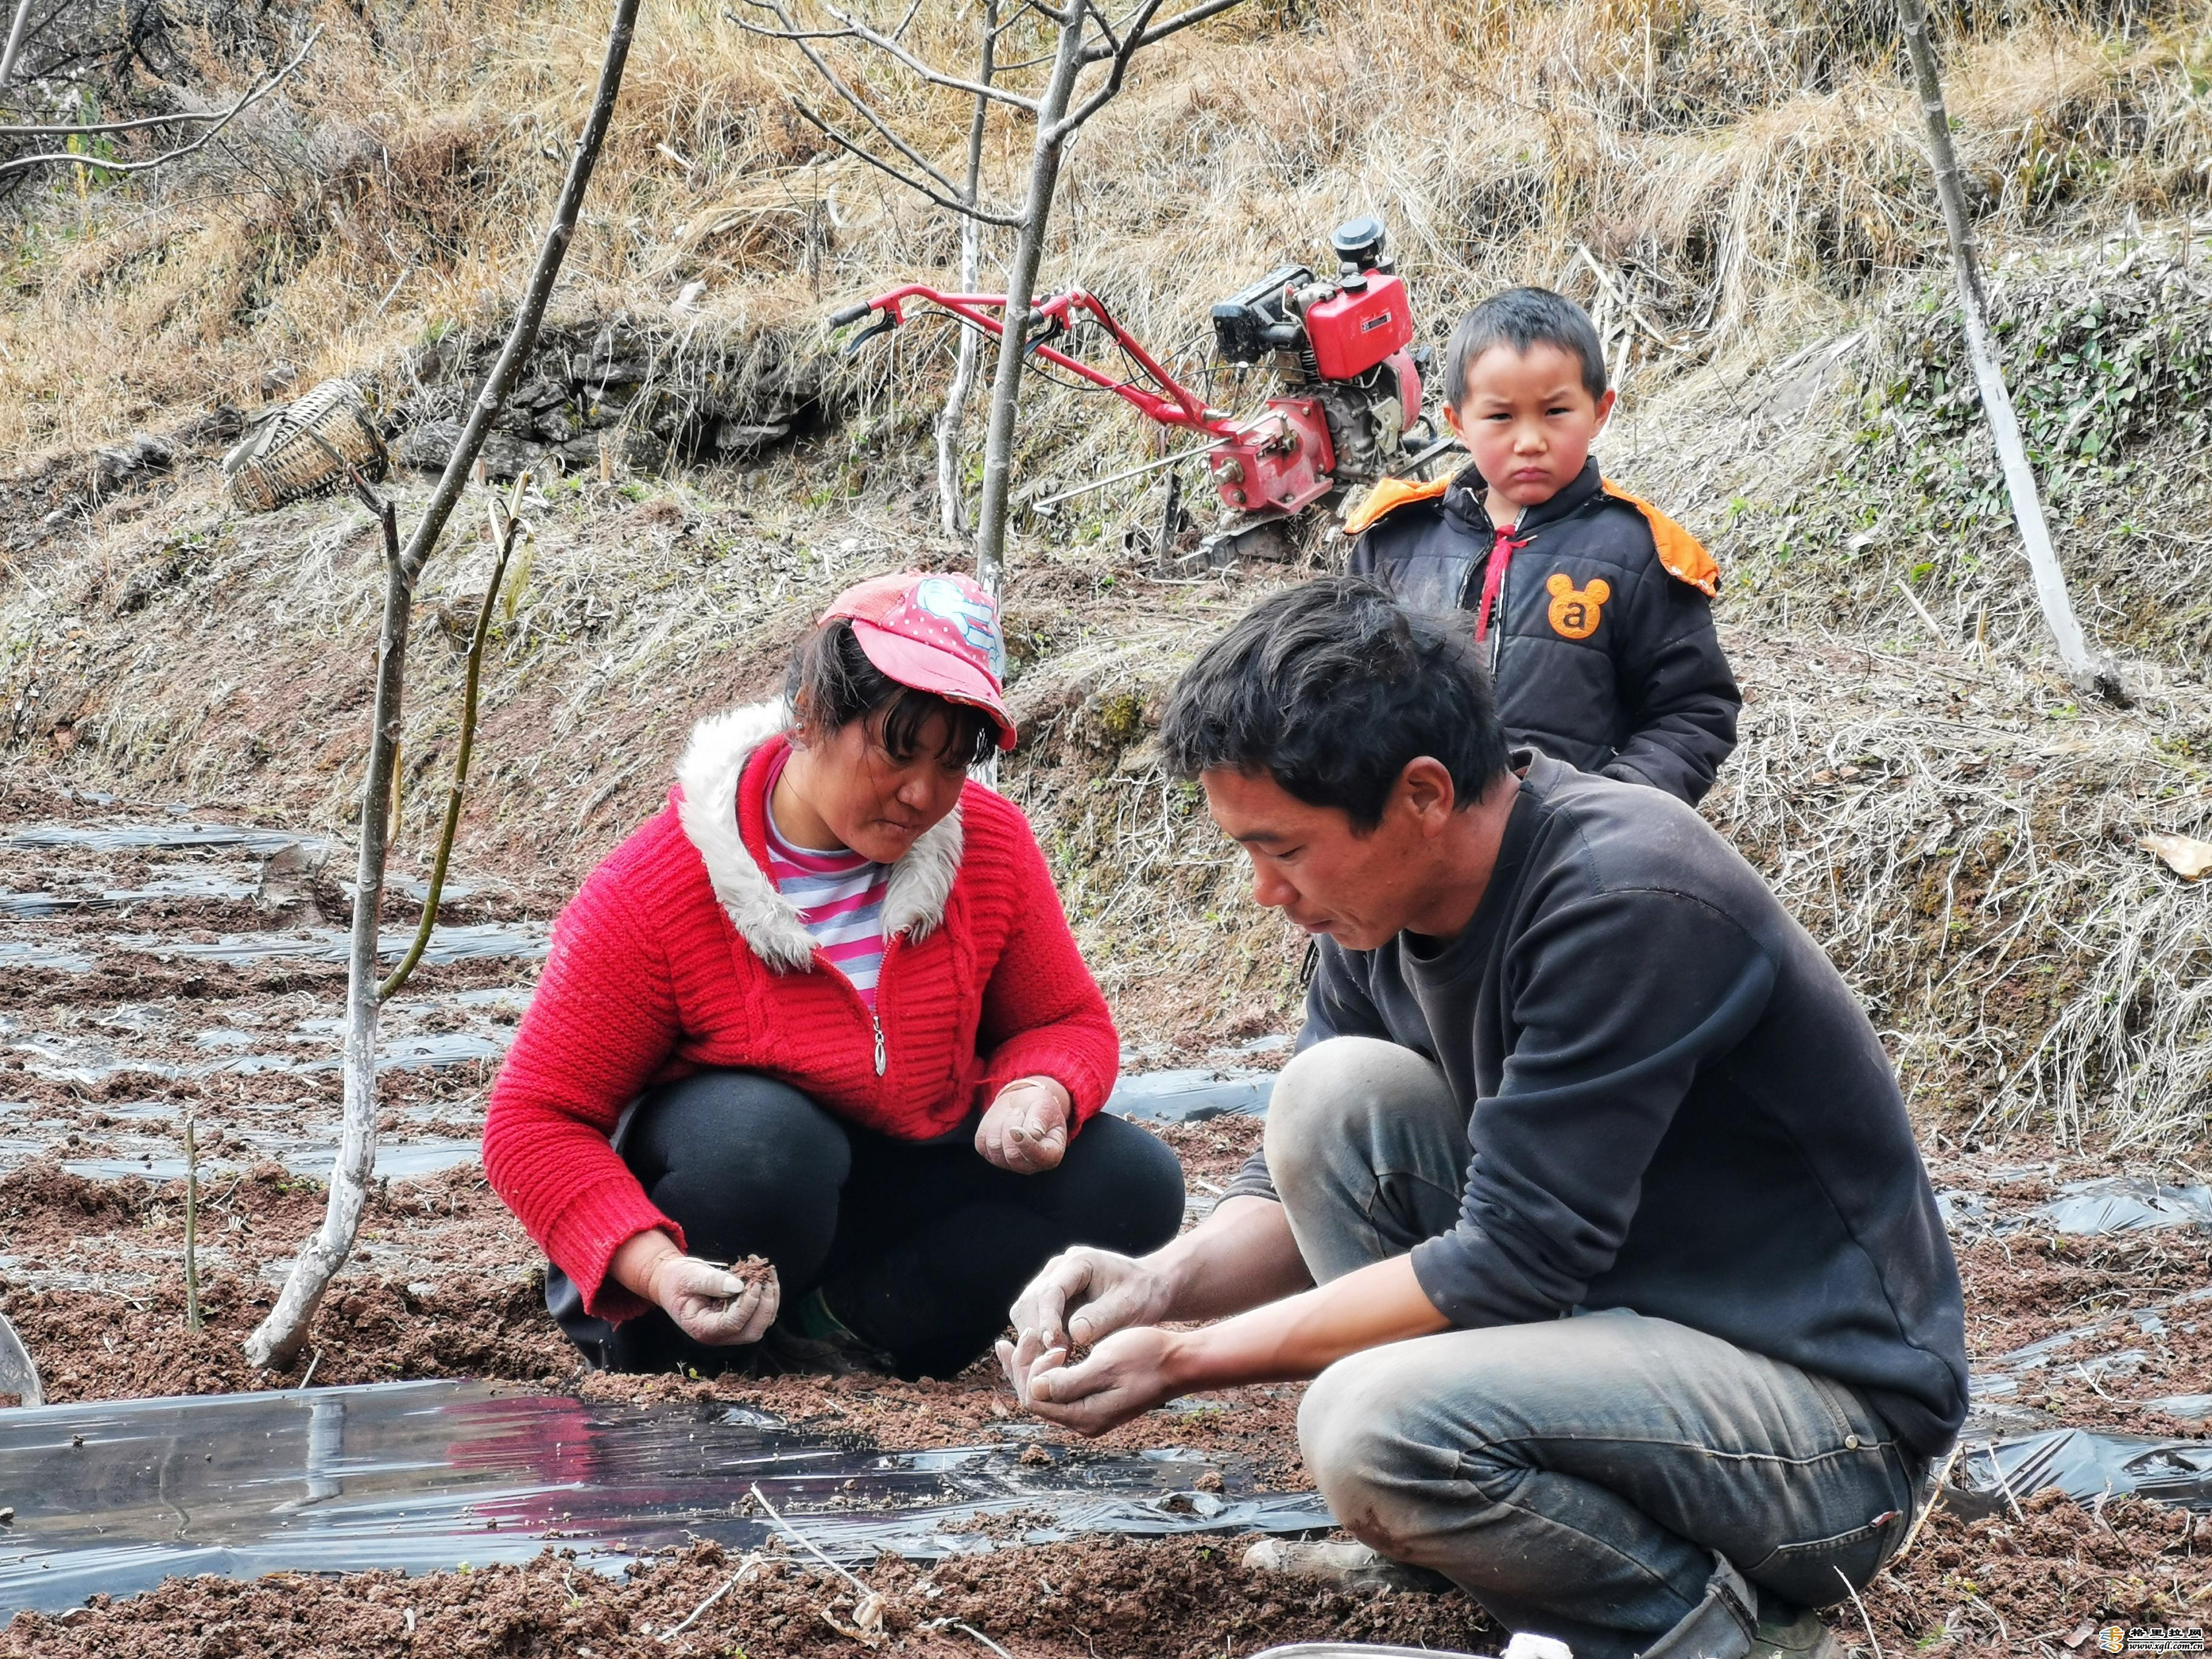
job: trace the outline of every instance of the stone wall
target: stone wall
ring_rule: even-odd
[[[631,471],[659,471],[687,465],[745,460],[837,417],[849,388],[848,374],[811,330],[763,331],[742,337],[711,335],[702,324],[685,330],[649,329],[619,313],[595,323],[546,327],[522,380],[495,426],[483,453],[489,477],[504,481],[527,467],[541,472],[597,471],[604,465]],[[456,330],[415,353],[377,387],[398,465],[429,471],[442,469],[458,440],[470,398],[496,357],[501,336]]]

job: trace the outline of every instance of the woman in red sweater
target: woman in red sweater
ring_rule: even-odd
[[[1182,1170],[1165,1145],[1121,1119],[1097,1116],[1117,1073],[1118,1040],[1104,1001],[1076,950],[1039,847],[1018,809],[966,777],[970,766],[1016,740],[1002,698],[996,605],[966,578],[902,573],[849,589],[793,654],[784,699],[701,721],[679,765],[670,803],[598,866],[560,919],[539,987],[491,1093],[483,1149],[489,1180],[550,1259],[546,1294],[551,1314],[594,1364],[621,1370],[876,1367],[948,1376],[987,1351],[1014,1294],[1052,1254],[1079,1243],[1139,1255],[1173,1237],[1182,1211]],[[757,1255],[773,1272],[754,1283],[721,1266]]]

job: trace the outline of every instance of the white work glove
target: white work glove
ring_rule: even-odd
[[[672,1252],[655,1261],[648,1273],[649,1298],[665,1311],[686,1336],[706,1346],[726,1346],[757,1343],[774,1322],[780,1306],[780,1287],[772,1267],[759,1282],[749,1282],[715,1263]]]
[[[1018,1079],[1004,1088],[984,1113],[975,1138],[975,1151],[993,1165],[1018,1174],[1039,1173],[1057,1167],[1066,1152],[1073,1115],[1073,1099],[1065,1087],[1049,1078]]]

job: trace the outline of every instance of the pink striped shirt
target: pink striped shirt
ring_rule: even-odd
[[[891,868],[849,850],[830,852],[798,848],[779,830],[772,809],[765,814],[771,878],[777,890],[790,901],[822,953],[851,981],[864,1004],[872,1012],[884,949],[882,930],[883,906]]]

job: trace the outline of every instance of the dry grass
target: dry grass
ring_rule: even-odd
[[[1577,0],[1536,9],[1447,0],[1412,17],[1393,0],[1253,6],[1162,50],[1075,146],[1047,277],[1100,289],[1152,339],[1200,367],[1205,302],[1285,254],[1312,258],[1332,221],[1358,210],[1385,213],[1432,321],[1510,278],[1593,283],[1562,264],[1578,241],[1618,270],[1658,325],[1700,354],[1924,260],[1941,239],[1888,35],[1870,10],[1804,0]],[[591,10],[469,0],[448,8],[307,10],[326,41],[296,88],[216,158],[142,194],[58,177],[23,207],[14,301],[0,320],[0,464],[170,422],[216,400],[255,404],[273,363],[309,378],[386,360],[442,325],[496,314],[535,234],[599,49],[601,18]],[[859,162],[828,155],[787,100],[812,85],[792,49],[740,32],[715,0],[649,12],[561,302],[568,313],[659,313],[687,281],[707,281],[706,317],[737,331],[814,319],[830,300],[952,258],[951,227]],[[1966,19],[1951,48],[1965,155],[2003,236],[2194,210],[2212,185],[2203,0],[2156,9],[2028,6]],[[854,61],[903,128],[949,159],[966,124],[965,100]],[[1140,439],[1133,418],[1085,424],[1066,406],[1036,428],[1060,465]],[[965,58],[963,7],[931,0],[915,25],[918,44],[951,63]],[[995,125],[989,155],[1001,184],[1022,167],[1025,132]]]
[[[2212,1097],[2212,891],[2183,884],[2133,842],[2153,830],[2212,836],[2212,765],[2185,745],[2195,693],[2177,677],[2131,711],[2079,707],[2059,681],[2000,654],[1938,648],[1905,628],[1830,631],[1817,624],[1729,626],[1728,644],[1750,694],[1741,743],[1708,809],[1856,984],[1896,1054],[1916,1107],[1954,1133],[1978,1114],[2079,1139],[2179,1146],[2203,1139]],[[743,508],[677,487],[562,485],[538,510],[542,532],[485,665],[486,723],[463,864],[522,881],[540,904],[554,904],[625,828],[657,807],[690,720],[775,684],[785,651],[838,585],[893,560],[957,563],[962,550],[915,532],[927,511],[873,496],[809,507],[837,458],[785,461]],[[0,605],[0,633],[40,632],[48,717],[68,726],[72,781],[153,797],[234,801],[343,835],[355,806],[378,583],[367,515],[345,500],[307,503],[233,524],[209,501],[167,522],[120,520],[72,544]],[[1190,791],[1160,776],[1148,747],[1161,696],[1194,647],[1284,573],[1185,586],[1134,581],[1111,554],[1027,548],[1007,602],[1016,711],[1028,738],[1006,782],[1037,824],[1085,950],[1134,1039],[1188,1051],[1291,1020],[1300,944],[1250,903],[1242,857],[1214,833]],[[484,550],[461,541],[432,568],[411,645],[404,857],[427,849],[450,750],[463,629],[484,578]]]
[[[2123,712],[2081,705],[2054,676],[2026,673],[2000,656],[1935,650],[1910,637],[1848,639],[1814,631],[1777,637],[1736,633],[1729,643],[1749,693],[1741,744],[1706,807],[1859,989],[1898,1057],[1908,1092],[1918,1106],[2014,1125],[2033,1121],[2069,1144],[2092,1135],[2123,1146],[2195,1141],[2212,1122],[2212,894],[2182,882],[2134,842],[2154,830],[2204,836],[2212,825],[2212,768],[2173,750],[2172,704]]]
[[[1851,424],[1819,343],[1852,332],[1900,270],[1928,272],[1941,235],[1880,9],[1765,0],[1571,0],[1539,9],[1440,0],[1413,23],[1396,0],[1253,4],[1158,58],[1076,147],[1047,277],[1103,291],[1149,340],[1199,366],[1206,301],[1286,255],[1312,258],[1334,219],[1382,210],[1432,324],[1503,281],[1534,277],[1591,292],[1577,242],[1620,274],[1674,347],[1638,336],[1625,418],[1607,453],[1702,531],[1762,471],[1832,489]],[[2206,831],[2211,735],[2179,680],[2136,712],[2082,711],[2033,672],[2033,618],[2000,606],[1990,657],[1958,649],[1978,605],[1971,584],[1942,599],[1950,635],[1931,653],[1901,603],[1867,604],[1828,571],[1775,577],[1730,640],[1753,703],[1712,810],[1863,989],[1923,1106],[2034,1120],[2063,1138],[2199,1139],[2212,1103],[2212,932],[2203,890],[2183,888],[2130,844],[2142,830]],[[14,298],[0,318],[0,467],[262,394],[264,374],[396,367],[441,329],[492,327],[551,191],[599,43],[597,15],[465,0],[405,12],[315,11],[331,33],[302,88],[217,165],[143,197],[59,183],[20,223]],[[669,486],[562,485],[487,671],[484,762],[464,853],[563,885],[659,799],[689,720],[773,683],[783,649],[842,580],[889,563],[958,560],[925,533],[928,462],[913,435],[931,406],[943,337],[918,329],[875,349],[840,441],[769,461],[732,504]],[[199,477],[154,512],[120,498],[13,570],[0,601],[11,690],[40,680],[73,743],[73,777],[265,808],[342,830],[357,786],[376,586],[365,518],[342,501],[234,520]],[[1250,906],[1237,859],[1145,756],[1146,713],[1192,645],[1260,584],[1136,585],[1115,565],[1113,511],[1091,508],[1064,541],[1019,549],[1009,603],[1029,744],[1007,784],[1038,820],[1091,958],[1141,1036],[1216,1041],[1291,1007],[1297,948]],[[724,350],[800,349],[832,301],[952,258],[951,228],[787,115],[796,62],[698,3],[648,11],[617,129],[556,309],[659,319],[684,283],[708,283],[703,311],[669,328],[673,374]],[[2154,12],[2028,5],[1965,17],[1952,44],[1954,106],[1998,251],[2203,210],[2212,173],[2208,12],[2197,3]],[[410,672],[408,847],[438,804],[459,658],[441,617],[467,613],[484,560],[459,539],[430,569]],[[1025,476],[1080,478],[1146,441],[1137,421],[1056,392],[1039,401]],[[951,155],[965,109],[878,76],[901,119]],[[959,12],[929,0],[916,27],[950,57]],[[1000,177],[1020,166],[1021,133],[993,137]],[[2202,550],[2173,544],[2177,583]],[[1804,404],[1777,395],[1816,371]]]

